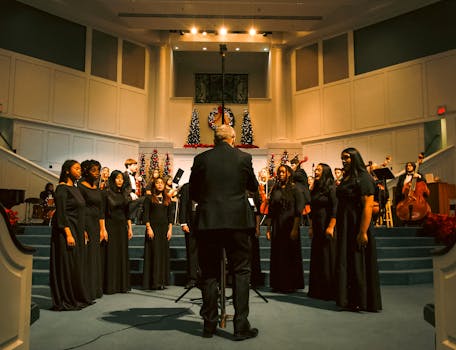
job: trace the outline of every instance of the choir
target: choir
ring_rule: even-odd
[[[259,237],[259,225],[266,225],[266,237],[271,243],[270,270],[270,285],[274,292],[291,293],[304,288],[304,280],[299,225],[308,225],[311,244],[310,271],[308,297],[335,301],[342,310],[378,312],[382,308],[374,237],[370,233],[375,182],[365,167],[359,151],[349,147],[341,153],[342,167],[334,169],[335,177],[327,164],[319,163],[309,178],[301,166],[303,162],[295,157],[293,161],[279,166],[276,174],[270,174],[271,169],[261,169],[259,176],[259,187],[253,206],[257,216],[257,232],[251,239]],[[171,177],[161,177],[157,169],[149,185],[145,186],[145,181],[138,181],[136,160],[128,159],[125,164],[128,171],[115,170],[111,172],[97,161],[89,160],[79,163],[73,160],[66,161],[62,167],[59,183],[52,195],[55,202],[55,212],[52,219],[50,282],[54,310],[78,310],[91,304],[104,294],[125,293],[130,290],[128,243],[132,236],[132,223],[145,224],[143,289],[148,290],[165,289],[169,282],[169,242],[172,237],[172,225],[179,221],[176,211],[181,200],[179,190],[172,186]],[[260,263],[253,263],[252,287],[259,285],[261,273]],[[188,261],[191,286],[197,285],[196,277],[197,261]],[[179,215],[184,226],[190,220]],[[252,255],[257,257],[259,262],[259,254],[255,250]],[[141,205],[131,205],[135,201]]]

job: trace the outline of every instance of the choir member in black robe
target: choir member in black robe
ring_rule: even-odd
[[[311,226],[309,229],[309,234],[312,240],[311,247],[310,272],[309,279],[309,288],[308,295],[311,297],[326,300],[334,300],[335,296],[335,260],[336,256],[335,235],[335,231],[337,207],[336,188],[331,169],[327,164],[319,163],[315,169],[315,178],[314,185],[311,192],[311,211],[312,215]]]
[[[50,285],[52,301],[52,309],[58,311],[79,310],[91,304],[90,296],[84,284],[83,272],[86,249],[87,236],[84,230],[84,217],[85,201],[78,188],[74,186],[76,182],[81,176],[81,166],[76,160],[66,160],[62,166],[59,182],[55,192],[56,213],[53,215],[52,224],[50,262]]]
[[[336,230],[337,234],[337,254],[336,265],[337,287],[336,302],[341,308],[356,311],[362,310],[374,312],[382,309],[375,239],[370,230],[375,189],[374,181],[367,171],[362,157],[355,148],[348,148],[341,152],[341,157],[344,170],[344,176],[336,191],[338,203]]]
[[[126,188],[124,174],[118,170],[114,170],[110,175],[108,188],[105,193],[105,222],[108,239],[106,247],[106,256],[105,261],[103,290],[105,294],[124,293],[128,292],[130,289],[129,256],[128,251],[128,241],[133,237],[131,221],[129,218],[129,192]]]

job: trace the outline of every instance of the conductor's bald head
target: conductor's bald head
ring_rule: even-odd
[[[235,138],[236,136],[234,128],[228,125],[223,124],[217,127],[214,133],[214,144],[220,144],[221,142],[225,142],[232,146],[234,146]]]

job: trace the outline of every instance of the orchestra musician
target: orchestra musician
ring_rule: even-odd
[[[404,223],[415,222],[419,222],[425,218],[427,214],[431,212],[431,209],[426,200],[430,193],[429,189],[423,176],[418,172],[419,166],[424,158],[424,154],[420,153],[417,163],[409,162],[405,164],[405,174],[401,175],[399,178],[395,193],[396,213],[397,217]]]
[[[54,186],[52,183],[48,182],[45,186],[44,190],[40,194],[41,205],[43,209],[43,224],[48,224],[53,213],[55,208],[55,199]]]
[[[419,172],[415,173],[416,165],[414,162],[407,162],[405,166],[405,173],[399,176],[397,184],[395,191],[394,201],[396,205],[405,198],[404,187],[411,182],[414,177],[417,179],[417,182],[426,182],[423,175]],[[429,190],[425,191],[425,196],[429,195]]]
[[[125,187],[129,193],[131,200],[129,204],[129,214],[131,219],[134,223],[138,223],[140,221],[141,211],[142,205],[143,207],[144,198],[139,199],[142,195],[142,180],[140,176],[137,176],[138,165],[136,160],[130,158],[125,161],[126,172],[124,172],[125,182]]]

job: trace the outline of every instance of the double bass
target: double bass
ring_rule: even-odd
[[[403,221],[419,221],[426,217],[431,211],[430,205],[429,205],[424,197],[424,194],[429,195],[429,190],[425,181],[417,182],[417,177],[419,166],[422,162],[424,158],[424,153],[419,154],[413,176],[411,181],[404,185],[402,192],[404,194],[405,198],[396,205],[396,215]]]

